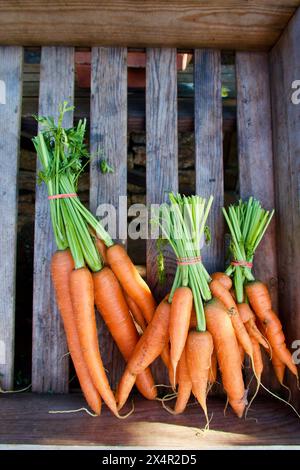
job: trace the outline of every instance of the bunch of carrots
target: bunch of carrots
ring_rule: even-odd
[[[87,402],[96,415],[100,415],[102,399],[118,418],[134,384],[145,398],[152,400],[157,399],[157,390],[150,369],[152,362],[160,355],[169,372],[170,383],[176,398],[174,411],[164,405],[172,413],[183,413],[191,396],[195,396],[203,410],[208,424],[207,393],[217,379],[218,366],[229,403],[239,418],[243,415],[247,404],[247,394],[243,376],[244,355],[248,354],[259,387],[261,383],[262,366],[260,346],[266,349],[272,359],[277,377],[282,384],[286,365],[298,379],[296,367],[287,348],[279,319],[273,311],[266,286],[254,278],[251,270],[254,253],[273,215],[265,211],[252,198],[246,203],[242,202],[223,211],[230,230],[232,261],[225,273],[215,273],[210,276],[202,262],[201,251],[207,231],[206,223],[212,203],[212,196],[207,201],[199,196],[186,197],[169,193],[170,204],[161,205],[158,222],[163,236],[171,246],[177,259],[177,269],[171,291],[157,306],[151,291],[134,266],[123,246],[115,244],[101,224],[81,202],[77,195],[78,180],[90,157],[84,142],[86,123],[81,120],[75,128],[65,129],[62,124],[65,113],[71,109],[65,102],[60,108],[57,125],[52,118],[38,117],[41,132],[33,139],[41,167],[39,178],[47,185],[51,219],[57,248],[52,258],[51,273],[59,310],[63,321],[69,350],[82,390]],[[127,363],[116,392],[111,389],[102,361],[96,325],[95,305]]]

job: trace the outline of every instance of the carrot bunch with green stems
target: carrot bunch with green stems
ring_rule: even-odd
[[[233,278],[235,293],[239,311],[245,313],[245,303],[249,304],[248,313],[248,319],[245,324],[251,338],[266,347],[266,342],[271,358],[273,353],[276,358],[276,366],[274,370],[279,381],[283,385],[283,375],[282,371],[285,366],[298,378],[297,368],[292,359],[292,355],[287,348],[280,320],[273,310],[270,295],[267,286],[253,275],[252,268],[255,252],[269,225],[274,214],[274,210],[268,211],[263,208],[258,200],[251,197],[246,201],[241,200],[236,204],[230,206],[227,210],[223,207],[223,213],[230,231],[231,237],[230,250],[232,257],[232,261],[225,273]],[[250,306],[253,310],[253,315],[249,312]],[[256,325],[260,322],[260,328]],[[279,368],[279,362],[283,364]]]
[[[52,274],[57,296],[64,297],[63,293],[69,294],[72,311],[72,320],[75,322],[82,354],[94,386],[109,408],[119,417],[115,398],[107,379],[99,348],[94,307],[95,302],[124,358],[128,360],[139,338],[120,284],[110,267],[103,267],[102,260],[96,247],[93,232],[99,233],[106,246],[113,247],[113,242],[101,225],[82,204],[76,194],[79,176],[89,158],[84,142],[85,121],[80,121],[76,128],[64,129],[62,123],[64,114],[72,109],[65,102],[60,108],[58,124],[51,118],[38,118],[43,129],[33,141],[42,167],[39,176],[47,185],[50,198],[51,217],[56,241],[60,253],[69,247],[74,263],[74,269],[70,271],[65,287],[60,286],[56,279],[61,278],[61,266],[53,261]],[[138,388],[145,397],[153,400],[156,396],[156,391],[150,370],[145,370],[137,379],[136,383]],[[60,302],[61,315],[66,319],[64,302]]]

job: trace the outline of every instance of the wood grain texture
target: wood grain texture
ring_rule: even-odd
[[[211,243],[208,247],[204,247],[202,251],[203,262],[210,273],[224,269],[224,223],[220,208],[224,203],[223,160],[222,117],[221,74],[221,55],[220,51],[196,49],[194,53],[194,77],[195,99],[195,151],[196,193],[208,199],[211,194],[214,199],[208,221],[212,236]]]
[[[67,352],[67,348],[64,331],[56,303],[50,272],[51,257],[56,248],[52,231],[46,185],[42,184],[36,187],[35,217],[34,272],[33,312],[33,339],[32,362],[32,387],[35,392],[46,392],[50,391],[62,393],[68,391],[68,357],[63,355]],[[42,115],[58,117],[58,105],[66,100],[73,104],[74,80],[74,49],[65,47],[46,47],[42,49],[39,106],[39,114]],[[63,124],[71,127],[73,120],[73,113],[68,113]],[[39,163],[36,169],[39,170]]]
[[[239,186],[241,198],[246,199],[250,196],[257,198],[266,209],[273,209],[275,205],[273,160],[271,116],[270,85],[268,63],[268,55],[264,53],[250,53],[238,52],[236,56],[237,94],[238,157],[239,161]],[[276,213],[256,252],[254,262],[254,276],[267,284],[271,295],[274,309],[278,311],[278,283],[276,237],[275,231],[277,215]],[[264,366],[263,381],[266,386],[274,390],[279,387],[268,357],[264,354]]]
[[[92,161],[90,167],[90,208],[94,214],[99,204],[111,204],[116,210],[116,218],[117,222],[122,219],[127,230],[127,201],[120,213],[119,197],[127,196],[127,50],[123,48],[94,48],[92,50],[91,99],[91,115],[90,138],[92,154],[97,155]],[[99,326],[100,345],[105,367],[109,370],[109,378],[114,389],[124,368],[124,362],[103,321],[100,319]],[[100,171],[99,162],[104,157],[115,172],[103,175]],[[118,232],[114,234],[110,233],[113,238],[125,241],[126,235]]]
[[[22,80],[23,51],[21,47],[0,47],[0,79],[1,83],[0,100],[0,215],[1,224],[0,255],[1,262],[0,267],[0,384],[3,389],[13,389],[15,316],[15,288],[16,254],[17,218],[17,201],[18,193],[17,180],[19,160],[19,147],[21,115]]]
[[[177,83],[176,60],[176,49],[148,49],[147,56],[146,116],[146,156],[147,204],[150,211],[150,205],[168,201],[168,193],[171,191],[178,192],[178,154],[177,131]],[[165,255],[166,281],[165,285],[160,285],[158,281],[156,258],[157,254],[156,245],[156,240],[148,239],[147,244],[147,280],[157,299],[160,300],[168,291],[172,284],[174,273],[176,269],[175,259],[172,250],[167,247],[164,251]]]
[[[93,0],[86,1],[84,5],[75,0],[57,0],[47,4],[41,0],[24,0],[21,5],[19,1],[0,2],[0,44],[35,45],[74,45],[83,46],[98,45],[105,46],[164,47],[211,47],[227,49],[267,49],[275,43],[299,4],[299,0],[255,0],[248,2],[241,0],[213,0],[209,2],[205,0],[174,0],[166,2],[162,0],[146,0],[142,1],[128,0],[99,1]]]
[[[146,79],[146,178],[147,182],[146,191],[146,197],[148,209],[151,218],[155,218],[155,213],[150,212],[150,206],[154,204],[158,205],[168,200],[168,191],[178,192],[178,150],[177,127],[177,82],[176,59],[176,49],[161,48],[163,49],[147,49]],[[176,261],[172,249],[168,246],[163,249],[164,256],[166,280],[164,284],[159,283],[157,268],[157,258],[156,239],[148,237],[146,251],[147,281],[158,303],[171,288],[176,270]],[[153,369],[157,383],[169,383],[165,369],[159,358],[153,367]],[[153,227],[150,221],[149,226],[150,232]]]
[[[300,340],[300,310],[299,287],[300,265],[300,246],[299,242],[300,226],[300,104],[293,104],[292,95],[295,91],[292,87],[292,81],[300,79],[300,58],[299,54],[300,34],[300,10],[296,14],[278,43],[271,52],[270,58],[272,106],[274,156],[277,222],[278,271],[279,281],[279,302],[280,312],[286,334],[288,347],[293,351],[292,346],[293,340]],[[288,381],[300,408],[300,400],[294,377],[288,376]]]
[[[104,404],[101,417],[93,419],[85,413],[57,414],[48,414],[49,410],[64,410],[77,409],[86,405],[81,395],[45,395],[23,394],[16,397],[0,396],[0,417],[1,421],[0,436],[0,444],[23,444],[75,446],[97,446],[98,451],[103,446],[108,450],[130,448],[151,449],[217,449],[230,448],[235,450],[240,447],[253,449],[257,446],[264,446],[264,451],[273,445],[284,449],[293,446],[300,448],[300,431],[298,419],[290,409],[275,400],[256,400],[251,413],[251,419],[238,419],[229,408],[224,418],[225,399],[208,398],[208,408],[210,415],[213,414],[209,430],[204,433],[205,419],[199,405],[189,406],[182,415],[174,416],[163,410],[160,403],[147,401],[143,399],[135,399],[135,413],[125,420],[117,420]]]

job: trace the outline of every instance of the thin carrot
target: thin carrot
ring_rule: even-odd
[[[175,291],[171,304],[170,323],[169,327],[170,343],[171,347],[170,351],[171,365],[172,363],[174,382],[175,382],[177,365],[181,356],[187,339],[193,303],[193,295],[191,289],[188,287],[178,287]]]
[[[286,345],[281,323],[278,317],[272,309],[271,299],[266,285],[259,281],[254,281],[246,284],[246,293],[250,303],[255,313],[260,320],[264,329],[264,332],[275,354],[290,370],[298,379],[298,373],[297,368],[293,361],[292,356]]]
[[[272,353],[272,358],[271,358],[274,371],[276,376],[278,380],[281,385],[284,385],[284,378],[286,366],[278,357],[275,352]]]
[[[95,414],[100,415],[101,411],[101,398],[96,388],[93,383],[88,369],[84,359],[83,353],[81,348],[71,299],[69,283],[71,274],[74,268],[74,262],[69,249],[61,251],[56,251],[52,257],[51,264],[51,269],[52,281],[54,286],[57,304],[63,321],[68,347],[82,391],[88,404]]]
[[[212,336],[208,331],[202,332],[196,331],[195,330],[189,332],[186,345],[186,357],[188,368],[192,383],[192,390],[203,410],[206,418],[208,422],[206,399],[209,373],[211,366],[211,358],[214,346]]]
[[[145,370],[161,353],[167,343],[169,336],[169,322],[171,306],[165,298],[157,307],[152,319],[144,333],[140,338],[128,362],[123,375],[119,383],[117,394],[118,409],[123,407],[136,380],[136,376]]]
[[[258,381],[258,383],[260,383],[263,370],[263,363],[261,351],[259,342],[254,338],[252,336],[251,338],[253,349],[253,362],[255,374]]]
[[[211,367],[210,367],[208,380],[210,385],[212,385],[216,382],[217,378],[217,358],[215,349],[214,348],[211,358]]]
[[[223,287],[229,291],[231,291],[230,290],[232,286],[232,281],[230,277],[226,274],[222,272],[216,272],[211,275],[212,280],[216,280],[220,282],[223,286]]]
[[[110,266],[126,293],[131,297],[141,310],[145,319],[149,324],[155,311],[156,305],[155,301],[149,288],[138,272],[125,250],[121,245],[113,245],[107,249],[107,259]]]
[[[106,265],[108,264],[107,259],[107,250],[106,246],[103,241],[96,236],[94,240],[95,240],[95,244],[98,252],[99,253],[104,265]]]
[[[215,347],[219,366],[221,371],[223,385],[227,393],[229,402],[238,417],[242,417],[246,403],[246,397],[242,373],[239,349],[234,329],[224,306],[218,299],[214,298],[205,305],[205,313],[208,331],[211,333]]]
[[[92,275],[86,267],[73,270],[70,276],[70,290],[79,338],[84,357],[93,382],[96,388],[107,405],[114,414],[118,416],[118,412],[114,395],[110,387],[101,358],[98,342],[94,304],[94,288]]]
[[[236,305],[238,306],[237,307],[241,318],[250,337],[257,340],[265,349],[269,349],[269,345],[265,338],[258,328],[255,321],[255,316],[248,303],[241,303]]]
[[[112,336],[125,360],[128,361],[135,347],[139,340],[139,335],[133,322],[121,287],[116,277],[109,267],[105,267],[93,274],[95,301],[98,310],[105,322]],[[152,375],[150,369],[147,369],[136,377],[136,385],[141,394],[147,399],[152,400],[156,399],[157,393]]]
[[[143,332],[147,328],[147,324],[144,318],[141,310],[132,298],[124,291],[124,296],[128,305],[130,311],[136,323],[137,323]]]
[[[252,344],[246,329],[240,317],[236,304],[233,299],[229,291],[217,280],[213,280],[210,284],[210,288],[213,296],[219,299],[223,303],[226,308],[232,322],[238,341],[242,346],[247,354],[252,358],[253,353],[252,348]]]
[[[184,349],[181,356],[178,366],[178,392],[175,406],[174,411],[177,414],[184,412],[190,397],[192,390],[192,383],[188,368],[186,357],[186,349]]]

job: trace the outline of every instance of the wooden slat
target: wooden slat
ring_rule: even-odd
[[[222,214],[220,210],[224,203],[223,164],[222,131],[222,108],[221,85],[221,56],[220,51],[208,50],[194,50],[194,76],[195,98],[195,160],[196,182],[196,193],[207,198],[213,194],[214,200],[208,221],[212,235],[211,245],[203,249],[202,254],[204,263],[209,272],[224,270],[224,224]]]
[[[168,200],[168,191],[178,191],[178,154],[177,131],[177,82],[176,59],[176,49],[161,48],[163,49],[147,49],[146,81],[146,179],[147,183],[146,194],[148,210],[152,204],[160,204]],[[158,282],[156,240],[149,237],[147,241],[146,255],[147,271],[147,280],[157,301],[159,301],[170,290],[176,269],[176,264],[174,254],[169,246],[164,249],[166,282],[162,285]],[[158,383],[168,383],[165,369],[160,360],[153,367]]]
[[[105,447],[108,452],[115,449],[133,448],[148,449],[190,449],[195,450],[231,448],[233,450],[244,448],[254,449],[258,445],[265,450],[270,446],[277,446],[284,450],[293,445],[300,449],[300,433],[299,420],[291,410],[277,400],[256,400],[248,420],[236,418],[229,406],[224,418],[225,397],[221,400],[208,397],[208,410],[211,417],[210,430],[204,433],[205,419],[199,405],[189,406],[182,415],[174,416],[162,409],[161,403],[135,398],[135,412],[127,419],[118,421],[104,405],[101,417],[92,419],[85,413],[49,414],[49,410],[64,410],[77,409],[86,405],[83,398],[78,394],[61,395],[44,395],[22,394],[17,397],[1,396],[0,417],[1,421],[0,434],[0,444],[31,444],[47,446],[97,446],[97,450]],[[199,463],[203,455],[198,454]],[[253,458],[258,459],[256,454]]]
[[[12,389],[13,383],[14,347],[15,312],[15,279],[16,257],[17,213],[17,179],[19,159],[19,144],[21,109],[23,51],[21,47],[0,47],[0,169],[0,213],[1,227],[0,250],[0,370],[0,385],[5,389]]]
[[[33,340],[32,363],[32,387],[34,391],[43,392],[53,391],[58,392],[64,392],[68,390],[68,357],[62,357],[67,352],[67,348],[64,331],[56,303],[50,273],[50,265],[51,257],[56,248],[55,246],[50,217],[49,205],[46,186],[44,184],[36,187],[35,220],[34,284],[33,305]],[[59,104],[66,100],[73,103],[74,79],[74,49],[65,47],[46,47],[42,49],[39,109],[39,114],[57,117]],[[73,119],[72,113],[68,113],[63,125],[71,126]]]
[[[91,153],[99,155],[91,162],[90,183],[90,208],[94,214],[99,204],[112,204],[117,210],[117,221],[119,221],[119,196],[127,196],[127,50],[123,48],[94,48],[92,51],[91,94]],[[112,386],[115,387],[123,370],[124,363],[118,350],[102,320],[100,320],[100,343],[105,367],[110,371],[109,376]],[[102,175],[99,168],[99,158],[105,158],[114,169],[113,173]],[[114,237],[118,239],[127,235],[118,232]],[[127,212],[127,205],[125,201],[125,216]]]
[[[158,204],[168,200],[168,191],[178,191],[178,154],[177,131],[177,83],[176,60],[176,49],[148,49],[147,54],[146,114],[146,168],[147,190],[147,205]],[[171,250],[165,249],[165,260],[167,283],[161,287],[158,282],[156,258],[156,241],[149,239],[147,243],[147,279],[150,286],[158,300],[165,294],[172,283],[175,270],[174,256]]]
[[[300,104],[292,103],[292,95],[296,90],[292,88],[293,80],[300,80],[300,58],[299,54],[300,34],[300,11],[298,11],[280,40],[270,55],[272,102],[273,136],[275,176],[277,221],[278,272],[279,280],[279,303],[281,316],[286,334],[288,347],[291,348],[293,341],[300,339],[300,311],[299,288],[300,264],[300,245],[299,241],[300,229],[300,124]],[[296,382],[290,374],[287,382],[294,392],[292,397],[300,403],[299,392],[296,387]]]
[[[205,0],[172,0],[167,2],[163,0],[122,0],[104,1],[90,0],[85,2],[84,9],[80,8],[80,4],[71,0],[57,0],[46,3],[42,0],[24,0],[21,4],[17,2],[0,2],[0,43],[5,44],[50,45],[66,45],[75,44],[79,46],[101,45],[109,46],[158,47],[180,47],[193,48],[209,47],[233,49],[267,49],[274,44],[299,4],[299,0],[253,0],[249,2],[242,0]]]
[[[236,54],[237,94],[237,109],[239,176],[240,196],[244,199],[253,196],[261,201],[264,208],[271,209],[275,208],[273,160],[271,118],[270,83],[269,79],[268,58],[266,53],[240,53]],[[271,223],[255,255],[254,275],[268,285],[271,295],[274,308],[277,310],[278,304],[277,288],[278,284],[276,239],[275,232],[275,216]],[[264,365],[264,383],[273,389],[278,386],[271,364],[267,356],[265,356]]]

